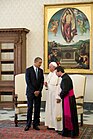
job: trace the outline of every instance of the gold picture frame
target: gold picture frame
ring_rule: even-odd
[[[74,73],[89,74],[93,74],[93,53],[92,55],[93,47],[93,34],[92,36],[93,28],[93,18],[92,20],[93,14],[93,2],[87,2],[85,3],[77,3],[73,4],[73,3],[64,4],[60,4],[44,5],[44,71],[45,73],[49,73],[49,63],[53,61],[57,62],[58,65],[62,65],[67,73]]]

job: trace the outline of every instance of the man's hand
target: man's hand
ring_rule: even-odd
[[[35,96],[38,96],[40,92],[38,91],[36,91],[34,92]]]
[[[61,99],[56,99],[56,102],[59,103],[61,102]]]

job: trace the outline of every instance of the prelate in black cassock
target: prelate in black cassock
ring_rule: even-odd
[[[27,99],[28,106],[27,117],[27,126],[30,127],[31,125],[32,119],[33,105],[34,103],[34,117],[33,124],[34,126],[38,126],[40,113],[41,99],[42,94],[41,93],[43,86],[44,81],[43,70],[39,68],[38,69],[38,79],[36,79],[36,74],[34,70],[34,67],[32,66],[26,69],[26,81],[27,87],[26,91]],[[40,91],[40,94],[37,96],[34,95],[35,90],[36,91]]]
[[[65,73],[62,77],[61,86],[62,92],[61,90],[60,96],[62,100],[63,114],[63,132],[66,136],[68,133],[68,136],[78,136],[79,134],[79,129],[78,122],[77,111],[75,98],[73,90],[73,84],[71,78],[68,76],[69,75]]]

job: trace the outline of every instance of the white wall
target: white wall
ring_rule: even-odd
[[[43,58],[44,52],[44,16],[44,4],[48,4],[67,3],[72,2],[70,3],[79,2],[86,2],[83,0],[1,0],[0,3],[0,28],[26,28],[30,30],[29,34],[27,36],[27,67],[33,64],[33,59],[37,56],[39,56]],[[92,94],[93,87],[92,83],[93,77],[93,75],[87,75],[87,83],[86,92],[85,101],[93,101],[93,92]],[[45,94],[43,97],[44,101],[45,99]],[[88,0],[87,0],[88,2],[90,1]]]

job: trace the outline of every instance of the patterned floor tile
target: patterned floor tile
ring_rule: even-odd
[[[9,120],[14,121],[14,110],[8,110],[10,109],[6,110],[2,109],[4,110],[0,110],[0,120]],[[93,110],[86,110],[85,108],[84,112],[83,121],[84,119],[84,124],[93,124]],[[40,111],[42,112],[39,114],[41,114],[41,118],[40,121],[43,122],[45,121],[45,112]],[[26,120],[26,114],[21,115],[23,114],[19,115],[18,117],[19,119]],[[78,118],[80,122],[80,115]]]

